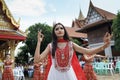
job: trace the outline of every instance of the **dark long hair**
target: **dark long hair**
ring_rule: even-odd
[[[65,33],[64,34],[63,39],[66,40],[70,41],[68,34],[63,24],[59,23],[58,23],[53,26],[52,35],[52,56],[55,57],[55,53],[57,45],[57,37],[55,33],[55,29],[57,25],[61,25],[63,28]]]

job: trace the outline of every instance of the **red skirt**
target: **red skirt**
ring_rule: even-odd
[[[7,67],[6,69],[5,67],[2,75],[2,80],[14,80],[13,72],[11,67]]]
[[[87,79],[88,80],[97,80],[97,77],[95,73],[91,64],[85,64],[84,67],[84,72]]]

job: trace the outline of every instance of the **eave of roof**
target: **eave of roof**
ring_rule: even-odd
[[[105,20],[100,20],[94,23],[88,24],[76,31],[82,31],[85,32],[83,31],[89,28],[91,28],[98,25],[102,24],[106,22]]]
[[[6,31],[0,30],[0,39],[7,39],[20,40],[25,40],[26,38],[26,37],[15,31]]]
[[[104,18],[106,18],[108,20],[113,20],[116,16],[116,15],[112,13],[105,10],[101,9],[97,7],[94,7],[97,12]]]
[[[11,35],[6,35],[0,34],[0,39],[6,39],[19,40],[23,41],[27,38],[23,36]]]

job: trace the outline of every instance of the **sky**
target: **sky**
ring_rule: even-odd
[[[51,26],[53,25],[53,22],[61,22],[63,25],[71,27],[72,21],[76,19],[77,18],[78,18],[80,10],[81,10],[85,18],[86,16],[88,11],[89,5],[90,0],[5,0],[6,3],[9,9],[16,21],[18,21],[20,18],[20,30],[25,31],[28,27],[37,23],[45,23]],[[118,10],[120,10],[120,0],[91,0],[93,4],[93,5],[97,7],[113,13],[116,14],[117,14]]]

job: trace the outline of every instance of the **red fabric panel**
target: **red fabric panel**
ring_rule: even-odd
[[[48,61],[45,72],[45,79],[43,80],[47,80],[47,79],[49,72],[52,62],[51,54],[49,53],[48,57]]]
[[[78,59],[75,52],[73,54],[72,63],[73,64],[71,64],[76,75],[77,79],[78,80],[86,80],[86,78],[84,72],[81,67],[79,63]]]

